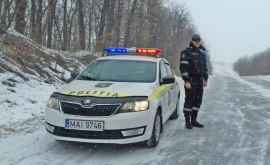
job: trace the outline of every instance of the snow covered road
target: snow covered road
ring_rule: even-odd
[[[199,117],[201,122],[205,124],[207,128],[188,130],[184,129],[184,123],[182,114],[178,121],[169,121],[166,125],[159,146],[153,149],[145,148],[140,145],[116,145],[100,144],[96,145],[92,144],[62,142],[58,142],[51,138],[45,131],[41,123],[36,132],[22,132],[6,137],[0,137],[0,165],[101,165],[125,165],[129,164],[134,165],[194,165],[270,165],[270,98],[268,84],[264,87],[262,82],[261,84],[241,79],[228,69],[221,67],[217,67],[214,75],[211,79],[204,99],[204,103]],[[181,101],[183,104],[183,96]]]

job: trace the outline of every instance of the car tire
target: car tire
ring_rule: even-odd
[[[158,112],[155,117],[155,121],[154,122],[152,134],[150,139],[145,142],[146,146],[152,148],[157,146],[159,142],[162,128],[161,114],[162,113]]]
[[[177,101],[175,110],[172,114],[169,119],[171,120],[175,120],[178,119],[179,115],[179,109],[180,97],[180,93],[178,96],[178,101]]]

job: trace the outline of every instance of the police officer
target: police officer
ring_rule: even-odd
[[[183,109],[185,120],[185,125],[187,129],[192,129],[192,127],[197,127],[202,128],[205,126],[197,121],[198,112],[202,103],[203,91],[207,85],[208,77],[208,73],[206,55],[206,50],[201,44],[201,38],[198,34],[192,35],[192,40],[189,47],[185,49],[185,50],[181,52],[180,65],[180,69],[182,77],[184,81],[185,92],[186,98],[185,96],[184,111]]]

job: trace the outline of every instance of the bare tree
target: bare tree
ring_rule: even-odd
[[[137,0],[133,0],[131,11],[130,10],[129,16],[127,21],[127,25],[126,25],[127,27],[125,33],[125,38],[124,45],[125,47],[129,45],[130,33],[131,24],[132,22],[136,7],[137,7]]]
[[[98,32],[97,37],[97,43],[96,47],[97,51],[101,51],[104,46],[105,46],[104,41],[104,31],[106,23],[106,15],[107,15],[106,13],[108,12],[109,6],[110,5],[109,0],[104,0],[103,7],[102,7],[100,19]]]
[[[2,2],[1,0],[1,4],[3,7],[2,12],[0,14],[2,13],[1,17],[0,18],[0,28],[4,31],[9,28],[10,25],[13,19],[13,14],[11,19],[10,17],[11,7],[13,3],[13,0],[3,0]]]
[[[67,0],[63,0],[63,7],[64,11],[63,16],[64,14],[63,19],[63,45],[62,49],[65,50],[68,48],[68,32],[67,17]]]
[[[16,0],[15,3],[15,27],[14,27],[16,31],[17,31],[23,34],[25,31],[26,24],[25,15],[26,10],[27,6],[27,0]]]
[[[85,31],[84,16],[83,6],[82,2],[83,4],[82,0],[78,0],[77,2],[78,8],[78,19],[79,31],[79,35],[80,47],[81,49],[85,49],[86,44],[85,41]]]
[[[31,0],[31,21],[30,19],[31,23],[31,38],[36,41],[37,39],[37,20],[36,22],[37,11],[36,0]]]
[[[36,23],[36,31],[35,29],[36,35],[36,41],[40,44],[42,44],[42,15],[43,17],[42,13],[43,3],[42,5],[43,1],[44,0],[37,0],[37,8]]]
[[[113,39],[114,46],[119,46],[121,31],[121,27],[120,25],[122,24],[123,12],[124,4],[124,0],[118,0],[118,5],[116,17],[117,17],[116,22],[116,24],[119,26],[116,26],[114,32],[115,30],[114,41]]]
[[[2,12],[3,1],[0,1],[0,15]]]
[[[112,31],[114,26],[115,8],[116,1],[114,0],[110,0],[109,3],[108,12],[106,12],[106,25],[104,37],[105,42],[104,44],[107,48],[107,46],[111,46],[112,36]]]
[[[73,40],[72,39],[74,38],[73,29],[75,28],[74,24],[75,20],[75,18],[77,11],[78,8],[76,6],[74,2],[74,7],[71,7],[71,10],[69,11],[70,15],[69,18],[69,22],[68,37],[68,48],[71,48],[71,43],[73,43]],[[73,4],[72,2],[71,5]]]
[[[47,46],[48,48],[52,48],[52,42],[53,24],[55,17],[55,11],[57,0],[48,0],[48,17],[47,32]]]
[[[94,21],[93,16],[94,6],[92,0],[91,1],[89,0],[88,3],[88,10],[89,8],[88,14],[89,12],[88,19],[88,48],[90,51],[91,53],[92,51],[92,35],[93,31],[92,33],[93,30],[92,25],[93,27],[92,23],[93,25],[93,19]]]

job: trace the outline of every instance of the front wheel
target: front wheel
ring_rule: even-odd
[[[149,147],[156,147],[158,144],[160,139],[161,129],[162,125],[161,127],[162,120],[161,122],[161,116],[159,112],[158,112],[155,117],[154,125],[153,128],[152,135],[150,139],[146,141],[146,145]]]

